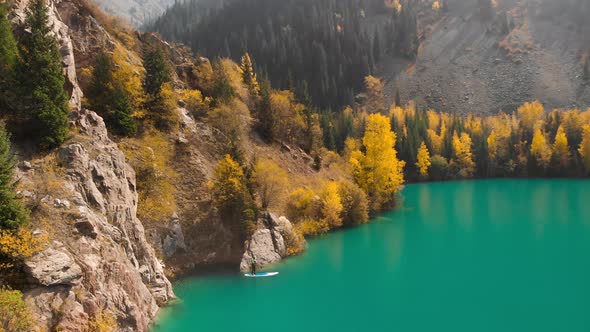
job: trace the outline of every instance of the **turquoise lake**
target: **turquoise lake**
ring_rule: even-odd
[[[252,279],[235,274],[218,274],[184,279],[174,286],[181,303],[163,310],[154,332],[186,331],[342,331],[443,331],[462,332],[485,331],[590,332],[590,181],[574,180],[485,180],[407,185],[403,192],[403,208],[382,215],[366,225],[333,233],[310,241],[307,252],[268,269],[281,272],[277,277]]]

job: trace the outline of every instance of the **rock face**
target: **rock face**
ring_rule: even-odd
[[[116,317],[120,329],[124,331],[147,331],[160,306],[174,298],[170,282],[166,278],[161,264],[146,239],[143,226],[136,216],[137,196],[134,171],[126,162],[123,154],[109,138],[103,120],[93,112],[81,111],[72,113],[72,121],[78,134],[56,154],[64,170],[61,202],[72,202],[69,210],[62,204],[57,208],[53,203],[57,198],[50,200],[48,205],[61,213],[66,213],[76,217],[72,223],[65,218],[57,220],[53,226],[60,231],[52,237],[59,238],[60,242],[54,241],[47,248],[26,261],[26,271],[33,286],[25,293],[26,300],[34,310],[34,315],[42,331],[58,329],[66,331],[86,331],[90,322],[106,312]],[[34,168],[23,173],[23,181],[32,181],[38,170]]]
[[[44,286],[67,285],[73,285],[78,284],[82,276],[82,271],[80,267],[65,250],[58,250],[51,247],[46,249],[27,261],[25,265],[32,280],[37,283]]]
[[[288,234],[293,232],[293,228],[290,222],[284,217],[277,218],[275,214],[266,211],[258,222],[259,228],[252,236],[250,240],[246,242],[246,248],[240,264],[240,271],[245,272],[250,270],[252,258],[256,258],[257,269],[268,265],[278,263],[282,258],[287,256],[286,238]]]
[[[174,298],[171,285],[164,274],[163,268],[146,238],[143,226],[136,216],[138,198],[136,188],[134,170],[126,163],[124,155],[109,137],[103,119],[94,113],[80,108],[82,93],[77,80],[75,54],[92,54],[98,46],[107,50],[114,45],[108,35],[91,16],[79,15],[80,6],[77,2],[55,0],[50,2],[49,20],[52,30],[60,46],[72,112],[70,116],[74,137],[57,152],[56,161],[46,160],[24,161],[19,176],[23,184],[28,184],[31,198],[39,197],[48,210],[56,215],[44,232],[51,233],[52,242],[43,250],[25,262],[25,271],[31,284],[25,291],[25,299],[32,309],[40,331],[88,331],[90,323],[107,314],[115,318],[118,326],[111,328],[123,331],[146,331],[162,305]],[[43,180],[45,170],[33,164],[56,163],[60,166],[59,178],[53,180],[52,189],[45,193],[38,182]],[[15,2],[14,21],[22,23],[28,0]],[[77,22],[73,30],[63,20],[58,7],[70,23]],[[72,43],[71,32],[77,35],[76,43]]]

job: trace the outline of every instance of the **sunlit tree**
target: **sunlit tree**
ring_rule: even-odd
[[[545,169],[548,167],[552,154],[551,149],[547,142],[545,135],[540,128],[535,130],[531,146],[531,153],[535,159],[537,163],[537,165]]]
[[[418,167],[420,175],[424,178],[428,176],[428,171],[431,165],[430,156],[429,150],[428,149],[424,141],[422,141],[418,151],[416,166]]]
[[[455,160],[462,172],[464,177],[469,177],[473,176],[475,168],[475,163],[473,160],[472,145],[472,141],[470,136],[466,133],[462,133],[460,137],[455,131],[452,142],[453,150],[454,154],[456,158]]]
[[[287,172],[271,160],[263,159],[257,162],[254,168],[253,176],[252,180],[255,186],[261,201],[261,207],[265,209],[274,204],[281,201],[289,182]]]
[[[368,121],[363,141],[363,145],[365,149],[364,153],[358,150],[352,153],[351,158],[355,178],[360,187],[368,194],[371,204],[373,210],[378,210],[393,204],[395,193],[402,189],[404,181],[403,170],[406,162],[398,160],[397,156],[397,152],[394,148],[396,139],[396,134],[392,132],[389,119],[383,115],[377,114],[373,114],[368,117]]]
[[[559,163],[559,166],[562,168],[567,167],[569,164],[571,156],[567,137],[564,130],[562,126],[559,126],[558,130],[555,137],[553,147],[553,154]]]

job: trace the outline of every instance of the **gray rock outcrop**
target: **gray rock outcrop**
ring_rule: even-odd
[[[252,258],[256,257],[257,268],[261,268],[271,264],[279,263],[287,254],[287,247],[285,239],[290,233],[294,232],[292,225],[287,218],[283,217],[278,218],[274,213],[269,212],[265,212],[258,222],[258,228],[249,240],[245,243],[245,250],[240,265],[240,271],[245,272],[250,270]]]

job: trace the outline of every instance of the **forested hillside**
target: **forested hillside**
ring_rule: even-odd
[[[162,34],[168,40],[184,42],[196,52],[214,58],[220,56],[237,60],[248,51],[256,62],[257,68],[263,77],[267,76],[276,87],[293,89],[301,100],[311,99],[315,105],[325,108],[351,104],[355,95],[363,87],[363,78],[374,71],[376,64],[384,54],[413,58],[418,50],[416,9],[413,1],[351,0],[288,0],[284,1],[266,0],[237,0],[200,20],[197,1],[178,2],[147,28]]]

